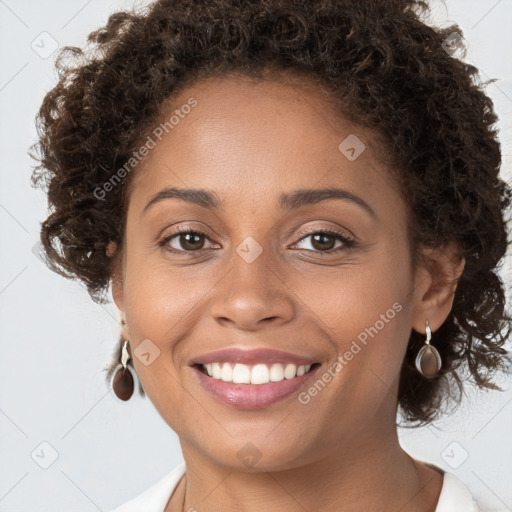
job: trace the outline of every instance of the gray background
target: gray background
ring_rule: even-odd
[[[0,131],[1,162],[0,211],[1,241],[0,312],[1,347],[0,356],[0,512],[42,511],[104,512],[149,487],[182,460],[177,437],[164,422],[148,400],[137,396],[128,403],[119,403],[104,384],[102,368],[107,365],[118,336],[118,315],[114,306],[102,307],[93,303],[82,286],[51,273],[32,251],[39,238],[39,223],[47,216],[44,194],[30,187],[31,162],[26,150],[35,139],[34,117],[44,95],[57,81],[53,68],[52,45],[83,45],[87,34],[105,23],[110,12],[132,6],[134,1],[108,0],[27,1],[0,0]],[[509,439],[512,423],[512,390],[504,393],[470,394],[458,412],[434,427],[411,431],[400,430],[401,443],[412,456],[432,462],[460,476],[492,511],[512,510],[512,444]],[[446,7],[436,2],[433,16],[440,25],[454,20],[462,26],[469,44],[468,59],[480,69],[483,77],[500,79],[486,89],[499,113],[505,168],[512,168],[512,39],[511,34],[512,0],[446,0]],[[512,280],[510,258],[502,274],[509,284]]]

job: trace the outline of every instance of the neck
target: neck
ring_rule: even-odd
[[[214,512],[254,512],[264,510],[279,510],[283,512],[295,512],[299,510],[321,510],[325,512],[334,512],[343,509],[353,512],[375,510],[386,512],[434,512],[442,485],[442,474],[413,459],[400,448],[395,427],[388,429],[364,429],[348,442],[341,442],[326,454],[305,465],[280,471],[249,472],[217,465],[189,446],[182,446],[187,469],[185,478],[174,494],[165,512],[189,511]]]

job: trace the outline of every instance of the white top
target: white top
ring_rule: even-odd
[[[110,512],[163,512],[166,505],[180,480],[185,473],[186,466],[183,462],[148,489]],[[467,487],[452,473],[444,472],[441,468],[436,468],[444,474],[443,480],[443,484],[435,512],[479,512],[479,509]]]

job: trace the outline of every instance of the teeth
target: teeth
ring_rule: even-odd
[[[208,375],[214,379],[241,384],[265,384],[269,382],[278,382],[286,379],[288,380],[305,374],[311,367],[311,365],[305,365],[297,366],[291,363],[285,365],[278,363],[274,363],[269,367],[265,364],[260,363],[253,366],[237,363],[233,366],[228,362],[222,363],[216,362],[203,365]]]
[[[225,362],[222,366],[221,371],[221,380],[225,381],[226,382],[232,382],[233,378],[233,370],[229,364]]]
[[[264,384],[269,382],[269,371],[268,367],[264,364],[257,364],[252,368],[251,377],[251,384]]]
[[[251,370],[248,366],[241,364],[235,364],[232,377],[232,382],[235,383],[248,384],[251,380]]]
[[[222,368],[221,370],[221,365],[218,363],[212,363],[211,365],[214,378],[219,379],[221,378]]]
[[[275,363],[277,364],[273,364],[270,368],[270,381],[274,382],[278,382],[284,380],[284,369],[282,364],[281,364]]]
[[[296,365],[292,364],[287,364],[285,368],[284,369],[284,376],[286,379],[290,379],[295,377],[296,373]]]

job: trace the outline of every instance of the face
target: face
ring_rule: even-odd
[[[134,364],[143,388],[165,421],[178,433],[184,451],[223,465],[249,471],[293,468],[334,454],[340,445],[381,436],[395,421],[397,380],[411,329],[425,321],[419,306],[424,289],[411,269],[406,206],[389,170],[382,166],[370,132],[354,126],[336,114],[321,94],[308,87],[232,76],[198,82],[177,95],[161,119],[167,120],[178,110],[172,129],[151,138],[156,142],[138,168],[129,201],[123,267],[113,285],[113,297],[128,325],[123,334],[129,340]],[[158,194],[167,188],[205,190],[195,195]],[[337,194],[315,196],[302,190],[338,189]],[[257,470],[246,462],[252,457],[258,459]]]

